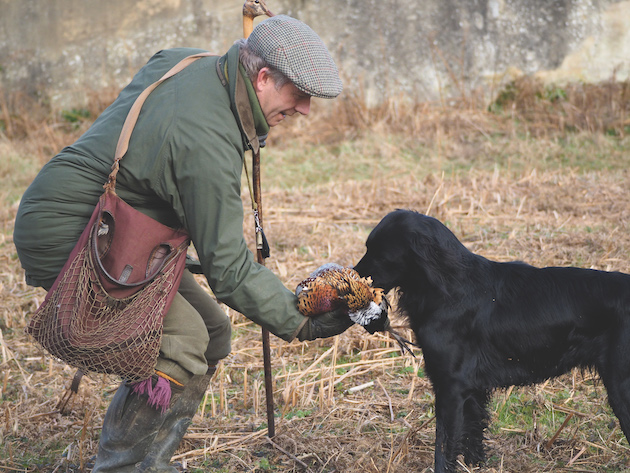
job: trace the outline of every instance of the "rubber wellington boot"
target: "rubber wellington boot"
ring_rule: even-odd
[[[132,387],[123,382],[118,389],[106,413],[100,438],[98,454],[92,473],[132,473],[136,471],[136,464],[144,459],[152,444],[164,420],[163,414],[159,410],[147,404],[147,396],[135,394]]]
[[[177,473],[177,469],[169,465],[171,459],[189,426],[203,398],[216,367],[209,367],[207,374],[193,376],[183,388],[164,415],[162,425],[149,450],[144,460],[138,467],[136,471],[144,473]]]

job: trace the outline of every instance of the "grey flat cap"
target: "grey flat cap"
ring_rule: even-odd
[[[312,96],[323,98],[334,98],[342,92],[342,84],[338,70],[331,55],[317,34],[308,26],[300,21],[285,15],[276,15],[259,23],[250,35],[247,41],[248,46],[251,51],[288,77],[298,89]]]

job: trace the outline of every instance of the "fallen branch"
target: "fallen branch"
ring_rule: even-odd
[[[388,403],[390,414],[390,421],[393,422],[394,420],[394,415],[391,398],[386,390],[380,381],[380,380],[376,379],[379,385],[382,389],[388,401]]]
[[[370,387],[374,386],[374,383],[375,382],[372,381],[365,383],[348,389],[346,392],[350,394],[353,393],[357,392]]]
[[[545,445],[545,449],[550,449],[553,444],[559,436],[561,432],[566,426],[570,420],[574,417],[574,413],[569,413],[560,427],[552,437]]]
[[[580,450],[575,456],[571,458],[567,464],[567,468],[568,467],[572,466],[575,461],[586,451],[586,447],[584,445]]]

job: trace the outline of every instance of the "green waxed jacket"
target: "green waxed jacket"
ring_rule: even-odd
[[[119,195],[133,207],[172,227],[183,227],[189,232],[210,286],[218,299],[285,340],[292,340],[305,320],[296,308],[296,298],[271,271],[255,262],[243,236],[243,209],[241,197],[241,177],[245,150],[258,147],[257,135],[268,133],[268,127],[250,82],[239,69],[238,48],[235,44],[224,57],[201,58],[154,90],[145,102],[130,140],[129,150],[122,160],[116,188]],[[84,135],[72,145],[65,148],[45,165],[23,196],[15,223],[14,242],[29,285],[50,287],[82,232],[101,194],[112,164],[116,145],[124,120],[135,98],[181,59],[200,50],[181,48],[158,52],[136,75],[111,106],[107,108]]]

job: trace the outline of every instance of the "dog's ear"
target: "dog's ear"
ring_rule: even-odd
[[[448,293],[445,277],[443,273],[445,268],[441,259],[441,252],[436,245],[434,240],[424,232],[414,232],[411,234],[410,249],[415,261],[414,270],[422,272],[421,277],[426,280],[422,285],[429,284],[442,293]]]
[[[458,242],[449,230],[436,232],[423,230],[413,232],[410,247],[415,260],[415,267],[424,273],[425,281],[443,294],[448,295],[452,292],[451,281],[458,281],[464,266],[462,258],[461,244],[452,244]]]

